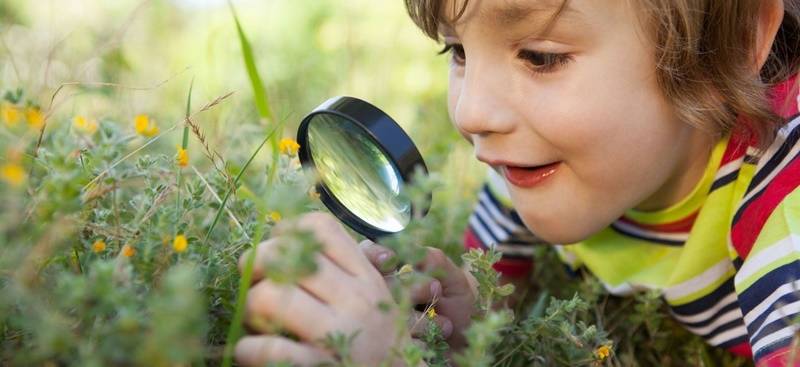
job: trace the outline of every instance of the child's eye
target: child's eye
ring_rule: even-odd
[[[464,65],[466,60],[465,51],[462,44],[454,43],[445,44],[444,48],[437,54],[451,53],[452,60],[458,65]]]
[[[560,67],[571,61],[571,57],[569,54],[547,53],[528,50],[521,50],[518,54],[519,58],[527,62],[534,72],[541,73],[546,73],[555,71]]]

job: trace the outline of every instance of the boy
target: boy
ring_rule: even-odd
[[[799,70],[798,5],[797,1],[537,0],[406,0],[411,17],[434,39],[442,38],[452,55],[448,110],[456,128],[474,146],[476,157],[492,168],[490,182],[482,192],[465,239],[467,247],[497,247],[507,256],[497,267],[510,282],[525,275],[530,262],[524,258],[535,235],[546,243],[560,244],[560,254],[572,267],[585,267],[603,281],[612,294],[626,294],[639,289],[660,289],[679,322],[712,344],[752,358],[759,365],[784,365],[795,329],[791,322],[800,312],[800,192],[800,160],[795,159],[800,149],[794,74]],[[376,268],[391,253],[377,245],[364,245],[360,255],[354,242],[331,217],[315,214],[301,218],[299,225],[313,231],[324,246],[318,273],[294,287],[259,280],[248,293],[248,313],[277,320],[302,339],[302,343],[271,335],[245,337],[237,346],[237,358],[245,365],[285,359],[303,365],[325,361],[330,355],[315,342],[331,331],[359,331],[353,345],[353,360],[370,366],[385,358],[398,333],[390,315],[374,310],[376,302],[391,298]],[[437,296],[438,321],[456,348],[464,343],[462,331],[468,326],[474,299],[467,276],[434,249],[418,268],[443,270],[444,275],[414,295],[420,304]],[[280,233],[258,248],[256,263],[258,267],[280,238]],[[291,318],[300,312],[307,319]]]

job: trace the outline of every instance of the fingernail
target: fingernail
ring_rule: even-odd
[[[389,253],[385,252],[378,255],[377,260],[379,265],[382,265],[389,259],[390,255]]]
[[[441,289],[441,284],[438,280],[434,280],[431,284],[430,286],[431,294],[435,297],[440,295]]]
[[[445,318],[442,321],[442,327],[441,325],[443,337],[446,339],[449,338],[453,331],[453,325],[452,323],[449,319]]]

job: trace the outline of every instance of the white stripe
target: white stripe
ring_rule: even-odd
[[[752,350],[754,354],[758,353],[762,349],[772,344],[785,339],[789,339],[793,337],[795,332],[797,329],[797,325],[790,325],[773,333],[761,339],[754,343],[751,337]]]
[[[742,325],[735,328],[724,332],[719,334],[712,338],[707,340],[708,343],[713,346],[717,346],[724,343],[737,338],[743,336],[747,335],[747,331],[746,326]]]
[[[729,174],[738,170],[741,166],[744,160],[744,155],[740,158],[729,162],[719,168],[715,177],[714,180],[715,181]]]
[[[479,201],[483,203],[483,205],[498,222],[511,232],[519,232],[522,228],[512,221],[498,210],[498,209],[491,200],[485,190],[479,193]],[[480,202],[478,205],[480,206]]]
[[[610,294],[620,296],[630,295],[634,292],[633,288],[627,283],[623,283],[617,286],[613,286],[607,283],[603,282],[603,284],[606,289]]]
[[[469,223],[471,227],[476,233],[481,242],[487,247],[491,248],[495,246],[496,242],[493,237],[489,234],[483,226],[478,220],[474,214],[469,218]]]
[[[497,224],[480,204],[478,204],[475,209],[475,213],[484,223],[492,233],[498,242],[503,242],[507,240],[509,236],[507,232],[501,228]]]
[[[645,230],[630,224],[619,221],[612,223],[612,226],[616,227],[622,231],[631,233],[635,235],[658,239],[685,242],[689,236],[689,232],[668,233],[664,233]]]
[[[699,313],[691,315],[686,316],[677,314],[673,310],[672,315],[679,321],[685,323],[694,323],[701,322],[707,320],[712,317],[723,308],[733,303],[738,299],[736,293],[732,292],[727,296],[723,298],[717,303],[713,306]],[[741,311],[737,306],[737,310]]]
[[[510,194],[507,188],[504,177],[501,176],[498,172],[491,168],[489,168],[488,171],[487,182],[493,192],[496,196],[500,196],[501,201],[503,200],[510,201]]]
[[[734,269],[730,260],[724,259],[699,275],[677,285],[669,287],[664,291],[665,298],[668,300],[672,300],[683,297],[698,291],[712,284],[722,278],[727,276],[730,271]]]
[[[645,291],[650,290],[655,288],[647,285],[634,283],[634,284],[626,282],[616,286],[613,286],[607,283],[602,282],[603,285],[609,293],[619,296],[629,295],[635,292],[640,291]]]
[[[555,248],[558,253],[561,257],[562,261],[573,267],[577,263],[578,259],[576,255],[570,251],[566,250],[563,245],[554,245]]]
[[[533,246],[510,246],[499,244],[495,248],[504,255],[530,256],[532,256],[534,252]]]
[[[766,164],[771,158],[781,147],[786,140],[789,134],[800,122],[800,118],[798,118],[793,120],[786,125],[780,131],[774,142],[760,159],[756,169],[757,174]],[[764,189],[764,188],[792,159],[800,149],[800,144],[796,144],[791,150],[783,159],[758,186],[749,192],[740,202],[743,204],[748,202],[751,198]]]
[[[781,285],[759,304],[747,313],[744,317],[745,323],[749,325],[762,314],[768,311],[777,300],[787,294],[794,292],[800,288],[800,280],[795,280],[795,281]]]
[[[728,312],[722,315],[708,325],[700,327],[693,327],[685,326],[685,328],[691,332],[701,336],[707,335],[715,329],[720,326],[726,323],[736,320],[741,320],[741,312],[737,309]],[[745,325],[742,322],[741,325]]]
[[[791,234],[772,245],[755,253],[749,254],[746,260],[738,271],[735,277],[735,283],[738,285],[762,269],[775,261],[788,256],[793,253],[800,254],[800,235]]]
[[[800,312],[800,300],[792,303],[782,306],[776,309],[768,315],[768,316],[760,326],[753,334],[754,338],[756,339],[760,338],[760,334],[764,327],[773,322],[782,319],[787,319],[796,314]],[[788,322],[790,325],[794,321],[792,317]]]

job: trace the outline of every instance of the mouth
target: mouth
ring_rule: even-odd
[[[543,182],[554,175],[559,169],[561,162],[559,161],[542,165],[534,166],[525,166],[505,165],[501,166],[501,171],[507,180],[512,184],[519,187],[526,188],[533,187]]]

